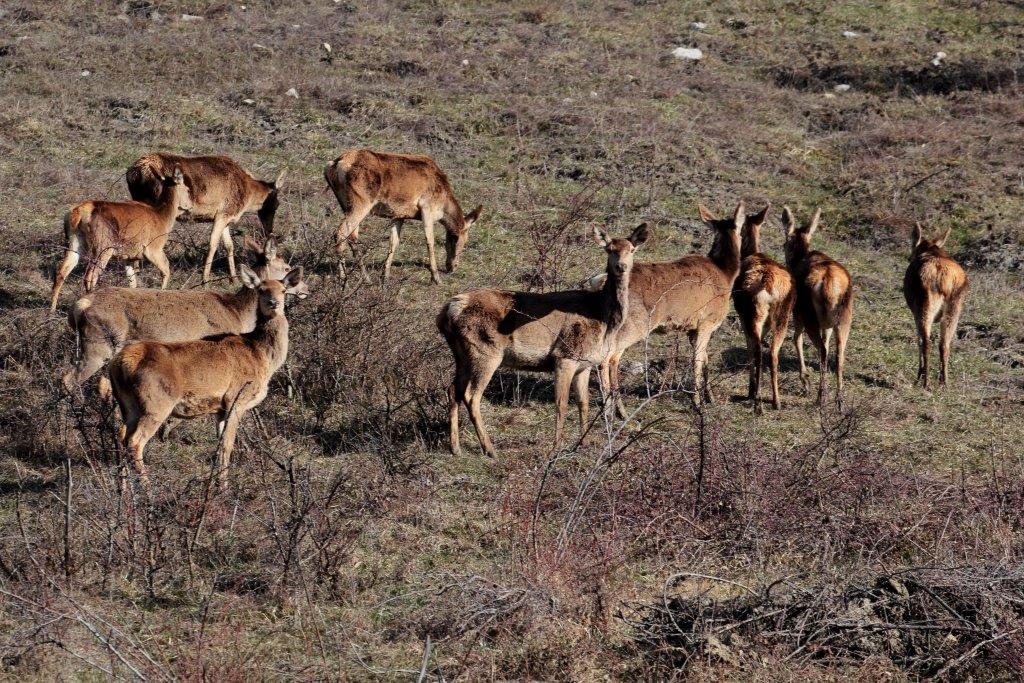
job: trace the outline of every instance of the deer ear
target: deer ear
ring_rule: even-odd
[[[940,248],[944,246],[949,237],[951,233],[951,226],[938,238],[934,240],[934,244]]]
[[[281,281],[285,285],[286,293],[294,293],[296,289],[302,282],[303,275],[304,271],[302,266],[298,266],[287,273]]]
[[[243,239],[243,245],[246,250],[251,252],[255,254],[259,254],[263,253],[263,250],[257,242],[248,235],[245,235]]]
[[[175,167],[173,175],[174,182],[177,184],[181,184],[185,181],[180,167]]]
[[[283,167],[279,172],[273,184],[275,189],[280,189],[283,185],[285,179],[288,173],[287,167]]]
[[[257,289],[261,281],[254,271],[244,264],[240,264],[240,270],[239,270],[242,282],[244,286],[250,289]]]
[[[606,249],[611,243],[611,241],[607,234],[596,225],[593,228],[593,232],[594,238],[598,245]]]
[[[912,245],[912,249],[916,249],[916,248],[921,242],[923,238],[923,230],[922,226],[920,222],[916,222],[914,227],[912,231],[911,241]]]
[[[782,214],[781,222],[787,236],[793,234],[796,227],[796,223],[794,215],[792,211],[788,206],[784,206]]]
[[[698,202],[698,210],[701,220],[710,225],[714,224],[715,218],[714,216],[707,207],[702,204],[703,203]]]
[[[649,224],[645,222],[638,225],[627,239],[633,244],[634,248],[639,246],[647,241],[650,236]]]
[[[475,209],[465,216],[465,226],[467,229],[475,223],[480,217],[483,208],[482,204],[476,207]]]
[[[763,210],[758,213],[749,216],[748,219],[751,224],[760,226],[759,225],[763,224],[771,207],[771,202],[767,202]]]
[[[809,236],[814,234],[818,229],[821,213],[821,209],[822,208],[818,207],[815,212],[812,218],[810,223],[804,230]]]
[[[272,260],[276,258],[277,254],[277,243],[275,237],[273,236],[267,238],[262,250],[268,260]]]
[[[734,214],[734,229],[738,231],[742,230],[746,221],[746,211],[745,202],[741,199],[736,208]]]

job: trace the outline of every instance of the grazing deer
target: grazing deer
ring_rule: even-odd
[[[188,341],[218,334],[240,334],[252,331],[256,324],[258,312],[258,293],[247,285],[233,293],[222,293],[203,290],[169,290],[113,288],[101,288],[78,299],[69,311],[69,325],[76,334],[78,345],[78,359],[75,365],[63,378],[63,384],[69,392],[84,383],[129,342],[141,340],[168,342]],[[278,252],[275,238],[271,237],[261,246],[247,239],[247,246],[256,256],[252,268],[259,281],[282,279],[292,268]],[[300,282],[294,290],[300,299],[309,295],[305,282]],[[100,378],[100,394],[106,396],[109,390],[104,378]]]
[[[258,300],[256,325],[252,332],[241,335],[229,334],[195,341],[173,342],[142,341],[125,346],[110,362],[109,371],[113,391],[124,421],[123,442],[144,487],[149,488],[143,455],[146,444],[170,416],[187,419],[216,413],[220,438],[215,465],[219,486],[223,488],[239,422],[246,412],[264,401],[272,375],[286,360],[288,349],[288,322],[285,316],[285,295],[298,292],[302,279],[302,267],[292,270],[280,280],[268,279],[262,281],[244,264],[240,271],[244,285],[255,291]]]
[[[64,226],[66,249],[64,259],[56,270],[50,308],[56,310],[59,294],[65,280],[74,269],[83,254],[89,260],[84,278],[85,291],[90,292],[95,288],[100,274],[106,267],[110,259],[116,257],[127,261],[126,274],[130,287],[137,286],[135,273],[143,257],[158,268],[162,275],[162,288],[166,288],[170,275],[170,267],[163,248],[178,216],[192,206],[191,196],[184,182],[181,170],[176,168],[167,175],[160,177],[161,193],[159,201],[152,205],[136,201],[122,202],[88,201],[76,205],[65,217]]]
[[[619,391],[619,363],[626,350],[656,331],[686,331],[693,350],[694,402],[699,408],[704,401],[713,402],[714,396],[709,383],[708,348],[711,336],[720,327],[728,311],[732,288],[740,268],[740,232],[745,220],[745,205],[740,201],[732,218],[717,220],[705,206],[698,204],[701,219],[714,230],[714,240],[708,256],[689,255],[672,262],[636,263],[631,273],[629,313],[621,331],[617,334],[615,347],[601,368],[603,381],[610,387],[620,417],[627,416]]]
[[[450,411],[450,446],[453,453],[459,455],[459,406],[466,406],[485,454],[494,457],[495,451],[479,412],[482,395],[498,367],[550,372],[555,374],[556,427],[555,446],[561,443],[570,387],[574,388],[579,404],[581,433],[585,430],[589,407],[589,379],[591,368],[605,359],[628,313],[628,288],[635,250],[649,238],[648,224],[642,224],[627,238],[612,239],[595,227],[595,239],[607,252],[606,280],[602,290],[595,292],[577,290],[547,293],[531,293],[486,289],[475,290],[454,297],[444,305],[437,319],[437,325],[452,351],[455,361],[455,376],[449,389]]]
[[[336,196],[344,214],[337,231],[336,246],[339,258],[339,269],[343,271],[342,260],[346,244],[355,252],[354,241],[358,239],[360,223],[369,215],[391,219],[390,247],[384,266],[384,278],[388,277],[405,219],[422,220],[426,237],[432,281],[439,285],[441,281],[436,264],[434,241],[434,226],[438,221],[446,230],[446,272],[453,272],[467,243],[469,229],[481,214],[482,204],[465,216],[452,190],[446,175],[431,158],[422,155],[387,153],[363,149],[346,151],[326,167],[324,174],[327,183]]]
[[[929,366],[931,328],[934,321],[941,320],[940,344],[940,384],[945,387],[947,380],[950,348],[955,335],[968,285],[968,279],[963,269],[943,248],[950,234],[950,229],[936,239],[930,240],[924,238],[920,222],[913,230],[911,259],[905,274],[903,290],[906,301],[915,319],[919,341],[919,360],[918,381],[922,380],[925,390],[929,385]]]
[[[843,266],[820,251],[811,251],[810,241],[819,224],[821,209],[817,209],[809,224],[799,227],[792,212],[788,206],[783,209],[782,223],[786,233],[785,259],[796,288],[794,343],[798,353],[801,379],[806,389],[810,383],[803,352],[803,336],[805,331],[817,349],[820,363],[820,373],[817,403],[821,404],[825,394],[829,347],[833,329],[836,333],[837,406],[843,407],[843,376],[846,348],[853,317],[853,288],[850,274]]]
[[[761,414],[760,388],[763,362],[762,341],[767,332],[771,332],[770,365],[773,407],[778,411],[781,407],[778,384],[778,371],[779,351],[783,342],[796,299],[796,293],[790,273],[774,260],[760,252],[760,231],[770,207],[770,203],[759,213],[747,217],[742,231],[741,254],[743,261],[733,292],[733,301],[747,341],[750,374],[748,393],[756,414]]]
[[[197,222],[213,222],[208,252],[204,263],[203,284],[209,283],[212,265],[219,245],[223,244],[227,254],[229,273],[232,281],[236,281],[236,266],[230,226],[238,221],[247,213],[256,212],[267,238],[273,234],[274,220],[279,204],[279,195],[287,170],[282,168],[274,182],[270,182],[257,179],[227,156],[205,156],[187,157],[164,152],[149,154],[139,159],[128,168],[125,176],[132,199],[155,204],[160,201],[162,190],[159,178],[174,168],[180,168],[193,199],[193,205],[186,217]]]

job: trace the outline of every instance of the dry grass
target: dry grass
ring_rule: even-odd
[[[564,679],[643,678],[826,680],[931,675],[996,679],[1019,676],[1020,597],[994,580],[1019,576],[1024,374],[1020,49],[1024,11],[1009,2],[789,3],[773,7],[734,2],[485,3],[346,1],[200,3],[156,0],[73,2],[14,3],[0,10],[0,83],[10,96],[0,114],[0,170],[6,197],[0,211],[0,540],[0,668],[11,679],[71,677],[374,679]],[[64,317],[45,310],[64,211],[77,200],[126,197],[122,171],[140,154],[155,149],[226,153],[264,177],[291,168],[278,221],[291,262],[306,266],[313,296],[292,308],[291,399],[282,374],[259,410],[243,423],[229,493],[210,493],[208,461],[216,445],[212,423],[184,424],[148,450],[157,492],[118,491],[113,418],[93,395],[63,396],[58,379],[75,354]],[[783,410],[755,419],[745,401],[746,357],[738,325],[730,318],[713,340],[713,379],[722,402],[698,416],[685,397],[688,348],[667,336],[628,354],[627,401],[637,414],[625,424],[597,414],[586,438],[561,453],[549,453],[554,414],[550,378],[501,372],[490,387],[484,412],[502,457],[485,461],[468,433],[460,460],[444,450],[450,355],[433,327],[437,306],[454,292],[478,286],[543,289],[570,287],[599,269],[604,258],[585,236],[592,220],[623,232],[644,219],[657,227],[645,259],[707,251],[709,236],[694,215],[696,199],[724,211],[739,199],[825,211],[819,246],[848,265],[858,290],[848,363],[849,414],[819,413],[799,388],[791,344],[783,347]],[[416,224],[409,224],[388,284],[328,279],[338,208],[322,186],[322,165],[350,145],[425,152],[439,160],[463,202],[487,207],[457,273],[431,287]],[[952,227],[951,251],[970,267],[971,291],[953,356],[953,387],[929,393],[917,389],[913,324],[899,290],[915,220],[936,230]],[[171,239],[172,286],[196,286],[209,226],[182,224]],[[905,604],[876,588],[875,578],[908,575],[967,615],[951,627],[922,588]],[[756,589],[784,578],[790,600],[743,602],[737,583]],[[387,248],[380,220],[364,227],[371,272]],[[818,620],[739,623],[772,605]],[[700,46],[707,59],[694,65],[667,56],[674,45]],[[766,249],[780,257],[782,232],[773,216],[765,230]],[[901,620],[897,638],[877,637],[883,619]],[[905,621],[946,628],[919,639]],[[683,571],[718,578],[666,584]],[[949,53],[942,67],[928,64],[938,50]]]

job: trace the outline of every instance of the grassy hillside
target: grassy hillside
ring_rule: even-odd
[[[940,676],[1015,677],[1024,640],[1020,590],[1024,420],[1024,165],[1021,157],[1024,8],[1014,2],[605,2],[163,1],[33,3],[13,1],[0,8],[0,172],[5,196],[0,216],[0,667],[10,679],[72,677],[374,679],[470,679],[746,678],[776,680]],[[264,404],[243,422],[228,494],[208,491],[208,463],[217,443],[212,419],[182,425],[147,450],[156,492],[118,491],[115,421],[92,389],[67,397],[59,380],[76,353],[64,313],[81,286],[80,271],[69,280],[58,314],[46,307],[66,210],[81,199],[127,197],[122,173],[134,159],[154,149],[229,154],[264,179],[290,169],[276,225],[292,263],[305,265],[313,296],[290,307],[292,397],[277,377]],[[772,201],[763,247],[781,260],[783,204],[805,219],[820,205],[824,221],[814,243],[849,267],[858,292],[847,364],[847,410],[817,409],[800,387],[792,343],[782,347],[783,410],[755,418],[746,400],[746,343],[732,314],[712,341],[712,376],[719,401],[701,414],[689,407],[689,344],[665,334],[627,354],[628,422],[599,414],[584,438],[554,453],[551,377],[499,371],[483,412],[501,457],[484,459],[470,428],[458,459],[445,448],[451,357],[433,324],[439,305],[456,292],[483,285],[542,291],[572,286],[603,268],[604,256],[588,237],[593,223],[621,235],[645,219],[655,230],[640,256],[654,261],[709,249],[711,234],[697,218],[697,200],[725,215],[742,197],[753,210]],[[333,234],[341,215],[322,179],[323,166],[348,147],[430,153],[446,171],[465,206],[486,205],[458,271],[431,286],[420,224],[408,222],[390,281],[377,278],[388,245],[384,220],[370,218],[361,229],[372,283],[333,276]],[[915,220],[934,233],[952,227],[949,249],[968,269],[971,287],[953,356],[951,387],[927,392],[916,386],[915,328],[900,291]],[[210,226],[181,222],[171,237],[172,287],[197,287]],[[699,63],[670,56],[676,46],[701,48]],[[235,231],[237,240],[260,229],[252,216]],[[117,266],[101,281],[122,284]]]

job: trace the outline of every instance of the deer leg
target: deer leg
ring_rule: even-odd
[[[86,292],[90,292],[95,289],[100,275],[106,267],[114,253],[112,249],[107,249],[95,260],[91,262],[87,268],[84,278],[85,280],[85,288]]]
[[[748,398],[752,401],[754,413],[759,415],[762,411],[759,397],[760,389],[762,355],[761,340],[756,327],[747,334],[747,344],[749,364]]]
[[[339,274],[344,276],[344,251],[346,247],[350,247],[354,256],[356,255],[354,241],[358,239],[358,231],[360,223],[369,215],[374,205],[371,201],[358,204],[353,203],[340,222],[336,235],[335,249],[339,259]]]
[[[166,289],[168,285],[170,276],[170,267],[168,259],[162,249],[146,250],[144,254],[147,260],[155,266],[160,272],[162,276],[161,289]],[[231,278],[234,279],[233,273]]]
[[[589,380],[592,368],[588,365],[578,370],[573,378],[572,385],[573,391],[575,392],[578,404],[580,424],[580,437],[582,439],[586,431],[589,419]]]
[[[205,285],[209,283],[211,276],[212,265],[219,245],[223,240],[222,233],[227,230],[227,217],[222,214],[218,213],[215,217],[209,240],[209,246],[207,255],[204,263],[202,283]]]
[[[434,284],[441,284],[441,278],[436,265],[435,250],[434,217],[424,212],[422,218],[428,253],[429,267],[431,274],[431,279]]]
[[[844,390],[843,378],[847,343],[850,330],[850,320],[842,320],[837,328],[836,369],[837,393],[836,398],[837,406],[841,412],[843,408],[843,388]]]
[[[481,359],[477,362],[481,364],[473,369],[474,377],[471,381],[468,389],[470,393],[469,406],[469,413],[484,453],[489,457],[495,457],[496,453],[484,425],[480,411],[480,404],[484,392],[494,373],[501,363],[501,356],[496,354],[494,358]]]
[[[226,252],[230,279],[232,283],[237,283],[236,265],[233,241],[231,234],[231,225],[233,221],[227,219],[221,234],[221,240]]]
[[[806,367],[803,344],[804,338],[804,326],[797,320],[794,326],[794,345],[796,349],[798,357],[800,378],[805,394],[809,388],[809,381],[808,372]]]
[[[225,415],[219,415],[218,429],[220,440],[216,456],[215,471],[218,489],[222,491],[226,489],[228,481],[228,469],[234,445],[239,424],[244,411],[237,406]]]
[[[556,362],[554,390],[555,390],[556,416],[556,428],[553,448],[558,449],[562,443],[565,415],[567,410],[570,387],[577,370],[577,361],[562,359]]]
[[[826,390],[828,366],[829,347],[831,335],[831,328],[825,330],[823,336],[820,330],[811,334],[812,341],[814,342],[818,352],[819,360],[819,383],[817,399],[817,403],[821,405],[823,401]]]
[[[951,301],[947,301],[940,329],[940,386],[947,387],[948,367],[952,342],[955,336],[963,304],[963,294]]]
[[[385,280],[389,277],[392,263],[396,250],[400,242],[400,238],[404,220],[399,219],[392,222],[391,226],[390,235],[389,251],[385,261],[383,276]]]
[[[619,369],[622,352],[616,352],[609,358],[609,373],[612,395],[614,396],[616,412],[620,419],[627,419],[627,413],[623,398],[621,389]]]
[[[929,358],[931,350],[931,344],[930,340],[931,334],[932,318],[933,314],[930,301],[926,301],[921,311],[916,319],[919,345],[919,368],[917,380],[923,382],[923,388],[927,390],[929,387]]]
[[[143,456],[146,445],[159,428],[163,421],[156,415],[143,413],[134,424],[126,427],[125,434],[125,441],[128,448],[132,464],[140,479],[141,484],[146,491],[150,493],[150,484]]]
[[[115,353],[113,346],[104,338],[97,335],[98,339],[90,340],[84,337],[81,341],[81,356],[71,370],[63,376],[63,385],[69,393],[86,381],[99,370]],[[109,380],[106,381],[109,387]]]
[[[469,390],[470,380],[469,373],[465,371],[462,364],[456,361],[456,372],[449,390],[450,451],[457,456],[461,455],[459,432],[459,411],[460,405],[465,404],[469,410],[470,402]]]
[[[788,316],[781,314],[776,320],[772,330],[772,338],[770,348],[770,365],[773,407],[776,411],[781,409],[781,404],[779,390],[779,354],[781,347],[784,342],[788,323]]]
[[[55,312],[60,292],[65,280],[78,264],[80,257],[81,241],[77,235],[72,235],[70,242],[66,250],[63,260],[55,272],[54,283],[51,298],[50,310]]]
[[[125,267],[125,273],[129,288],[137,288],[137,270],[141,270],[141,261],[138,259],[132,259]]]

